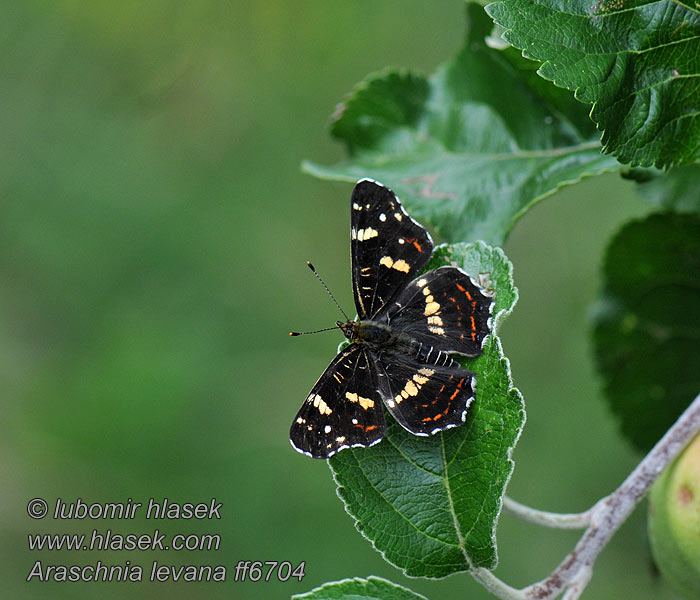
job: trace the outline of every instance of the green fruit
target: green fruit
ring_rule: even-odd
[[[651,489],[648,520],[649,534],[653,555],[662,574],[684,598],[696,600],[700,597],[700,436],[697,436],[666,471],[660,477]]]

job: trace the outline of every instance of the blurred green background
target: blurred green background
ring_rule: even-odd
[[[133,0],[116,2],[4,0],[0,22],[0,356],[2,479],[0,570],[8,598],[284,598],[334,579],[379,574],[435,599],[488,597],[466,574],[435,582],[406,579],[357,534],[336,496],[327,466],[293,452],[287,438],[289,424],[312,384],[336,351],[337,334],[290,339],[287,331],[333,325],[338,313],[303,263],[312,259],[347,310],[351,310],[348,201],[351,186],[316,181],[299,173],[301,159],[334,162],[343,152],[327,135],[326,122],[336,103],[366,74],[392,64],[428,72],[459,49],[464,28],[462,4],[455,0],[252,2]],[[516,226],[505,249],[514,265],[521,301],[503,327],[503,343],[527,403],[528,421],[515,454],[516,468],[508,494],[539,509],[581,511],[618,485],[639,459],[622,439],[601,397],[591,358],[587,314],[599,288],[598,267],[606,241],[621,223],[648,210],[631,185],[611,175],[586,181],[544,201]],[[34,497],[94,502],[159,499],[223,502],[221,521],[33,521],[25,506]],[[645,538],[644,512],[638,510],[601,556],[586,598],[671,598],[670,593],[655,576]],[[217,552],[28,552],[28,532],[152,532],[155,527],[167,533],[221,533],[223,543]],[[35,559],[45,564],[142,564],[225,564],[229,569],[227,583],[25,583]],[[544,577],[572,547],[579,534],[543,530],[504,516],[499,526],[500,577],[519,587]],[[238,560],[307,561],[303,582],[235,583],[232,576]]]

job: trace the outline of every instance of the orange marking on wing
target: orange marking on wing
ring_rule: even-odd
[[[462,377],[457,385],[457,386],[454,392],[450,398],[450,400],[454,400],[455,398],[458,394],[464,381],[464,380]]]
[[[436,421],[437,420],[443,417],[443,415],[442,413],[438,413],[432,420]]]
[[[423,251],[421,246],[415,238],[403,238],[405,241],[411,244],[417,249],[419,253],[422,253]]]
[[[472,301],[472,297],[468,290],[467,289],[459,284],[460,283],[455,283],[456,287],[461,291],[464,292],[468,299],[468,300]]]
[[[365,431],[371,431],[377,428],[377,426],[376,425],[372,425],[364,428]]]
[[[471,326],[472,324],[472,330],[476,330],[475,320],[473,316],[470,316]]]

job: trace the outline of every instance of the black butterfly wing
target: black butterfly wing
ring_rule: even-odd
[[[469,356],[476,356],[481,354],[484,341],[490,332],[493,303],[493,299],[485,295],[466,273],[457,267],[445,266],[424,274],[407,285],[394,300],[382,316],[382,320],[387,322],[394,328],[405,332],[415,339],[438,350],[456,352]]]
[[[397,292],[420,272],[432,254],[433,244],[428,232],[405,212],[398,199],[390,189],[369,179],[363,179],[356,184],[351,196],[351,250],[353,289],[356,308],[360,319],[368,319],[380,312]]]
[[[343,448],[360,446],[365,447],[373,445],[383,438],[386,428],[378,386],[378,375],[374,360],[370,359],[365,348],[358,344],[351,344],[340,352],[320,377],[294,419],[290,431],[290,441],[295,449],[314,458],[328,458]]]
[[[380,391],[386,407],[392,415],[405,429],[416,435],[430,435],[462,424],[466,418],[468,408],[474,398],[476,379],[474,374],[456,365],[446,365],[442,366],[420,363],[405,356],[393,354],[375,355],[380,373]]]

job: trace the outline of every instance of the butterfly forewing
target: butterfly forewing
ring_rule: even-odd
[[[455,352],[472,357],[481,354],[483,343],[490,330],[490,322],[493,302],[460,268],[445,266],[429,272],[409,283],[398,295],[382,316],[384,320],[394,328],[405,332],[415,339],[438,350]]]
[[[290,431],[290,440],[296,449],[315,458],[327,458],[344,448],[356,446],[370,446],[380,440],[385,432],[385,423],[378,386],[376,364],[368,356],[367,350],[359,344],[351,344],[335,358],[314,386],[293,422]]]
[[[376,357],[380,374],[380,389],[384,402],[392,416],[407,430],[418,435],[428,435],[462,424],[466,417],[467,409],[474,397],[475,379],[473,373],[456,366],[441,366],[429,364],[422,364],[403,356],[382,354]]]
[[[426,230],[406,213],[397,198],[391,190],[371,180],[361,180],[354,188],[351,200],[351,247],[353,290],[356,306],[360,319],[367,319],[379,313],[399,290],[418,274],[430,258],[434,245]]]

